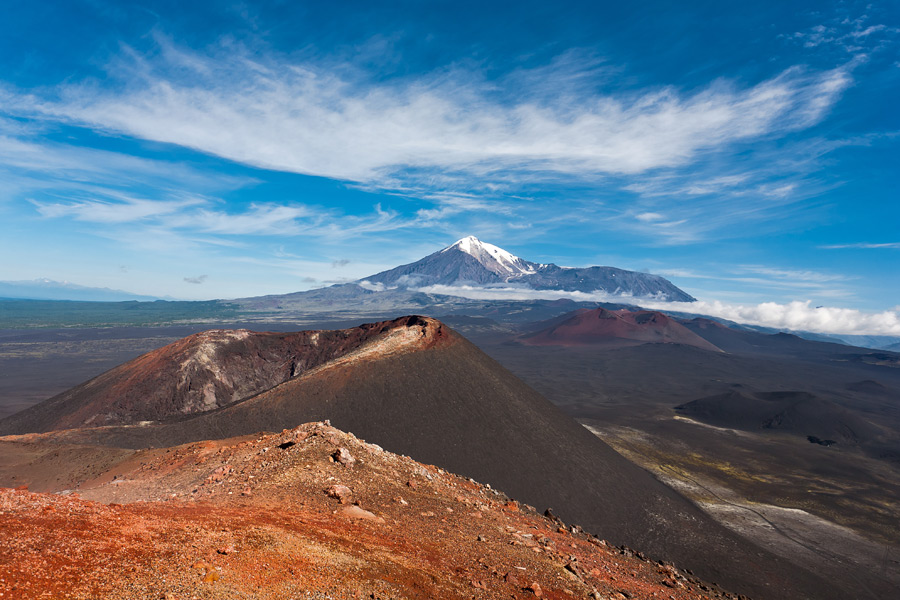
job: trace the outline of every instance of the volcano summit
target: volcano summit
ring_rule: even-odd
[[[494,245],[482,241],[473,236],[468,236],[441,250],[413,263],[397,267],[363,279],[357,283],[382,288],[419,288],[434,285],[454,286],[467,284],[482,285],[510,284],[536,290],[603,292],[612,295],[651,297],[674,302],[692,302],[694,298],[661,276],[602,266],[582,268],[561,267],[554,264],[541,264],[528,261]]]

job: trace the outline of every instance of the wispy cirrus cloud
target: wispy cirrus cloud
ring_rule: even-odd
[[[257,167],[368,183],[410,177],[416,169],[490,177],[491,173],[513,170],[543,177],[566,175],[592,178],[608,174],[632,174],[687,164],[703,152],[763,136],[777,136],[816,124],[853,80],[845,67],[817,73],[794,67],[750,87],[719,80],[698,91],[685,92],[669,86],[619,94],[601,94],[584,85],[575,94],[553,99],[539,93],[529,94],[528,81],[538,90],[551,85],[545,72],[516,71],[515,95],[502,93],[503,82],[489,81],[479,72],[458,70],[394,82],[375,81],[360,72],[275,56],[261,59],[235,48],[204,56],[162,40],[163,51],[153,58],[131,54],[109,73],[117,85],[64,83],[52,96],[5,92],[5,105],[18,113],[188,147]]]
[[[34,121],[21,121],[5,118],[0,114],[0,171],[7,189],[11,186],[19,190],[42,189],[93,189],[122,190],[137,183],[153,185],[161,189],[199,188],[204,189],[234,189],[254,183],[251,177],[220,173],[213,175],[191,167],[179,161],[148,158],[126,153],[99,149],[79,144],[48,140],[45,135],[48,124]],[[9,106],[10,97],[4,97],[0,86],[0,113]]]
[[[804,282],[818,284],[829,283],[837,281],[846,281],[850,279],[848,276],[841,274],[825,273],[809,270],[801,270],[776,268],[759,265],[740,265],[739,269],[746,272],[769,276],[775,280],[797,282]]]
[[[51,203],[32,200],[31,202],[41,216],[49,218],[70,217],[78,221],[106,224],[123,223],[130,223],[180,213],[183,209],[204,203],[204,201],[196,198],[181,200],[150,200],[139,198],[126,198],[121,201],[114,202],[97,199]]]
[[[835,18],[824,24],[820,23],[806,30],[783,36],[796,41],[808,48],[816,48],[824,46],[832,46],[851,54],[860,55],[881,50],[885,48],[893,41],[900,37],[900,28],[879,23],[874,23],[869,15],[865,14],[852,18],[848,16],[841,18]]]
[[[621,188],[634,195],[632,202],[623,210],[616,224],[620,227],[653,239],[661,246],[744,236],[749,226],[757,234],[770,230],[815,224],[816,198],[840,186],[840,181],[828,180],[819,176],[827,154],[838,148],[851,144],[867,145],[872,141],[867,139],[834,141],[812,138],[781,144],[756,143],[751,153],[724,161],[718,160],[701,161],[680,169],[663,169],[633,176]],[[664,223],[678,223],[677,227],[660,227]],[[663,215],[659,220],[640,215]]]
[[[814,297],[820,299],[844,299],[853,298],[858,294],[852,284],[856,278],[845,274],[759,265],[710,265],[709,270],[702,272],[688,269],[676,268],[672,269],[662,268],[654,271],[660,275],[690,280],[716,281],[731,285],[738,284],[739,287],[749,287],[755,290],[754,295],[789,295],[795,297]],[[723,296],[723,291],[717,291],[716,295]]]
[[[303,235],[314,238],[346,239],[380,231],[387,231],[414,226],[418,221],[414,219],[404,219],[395,213],[383,210],[377,206],[372,214],[348,215],[323,208],[298,204],[281,204],[269,202],[252,203],[243,210],[221,208],[219,202],[212,198],[194,197],[172,200],[150,200],[120,196],[114,200],[108,199],[71,200],[63,202],[31,202],[42,217],[50,219],[70,218],[81,222],[124,226],[121,233],[106,229],[97,231],[97,235],[126,241],[136,228],[156,237],[165,233],[168,237],[179,236],[201,243],[234,245],[226,239],[257,235],[276,236],[290,236]]]
[[[334,215],[287,215],[310,203],[301,199],[288,209],[259,202],[244,211],[195,210],[198,232],[217,235],[320,232],[347,237],[427,225],[449,231],[473,231],[499,236],[530,230],[536,236],[558,221],[559,210],[578,215],[571,200],[566,208],[522,201],[523,190],[550,182],[581,182],[617,193],[623,189],[636,195],[636,200],[618,197],[605,209],[596,197],[578,207],[586,227],[592,223],[643,236],[656,245],[686,244],[735,233],[734,222],[774,223],[771,217],[819,190],[798,191],[804,176],[766,173],[753,163],[740,172],[702,176],[697,166],[742,144],[776,139],[819,123],[852,82],[852,64],[822,72],[795,67],[749,87],[722,79],[689,91],[657,86],[612,93],[597,91],[614,68],[598,59],[569,52],[544,67],[516,70],[493,82],[477,70],[460,68],[396,80],[377,80],[347,64],[251,53],[233,45],[200,54],[157,35],[159,52],[143,55],[127,47],[109,66],[109,82],[75,82],[26,94],[0,86],[0,99],[6,111],[47,126],[69,124],[98,132],[175,144],[255,167],[336,178],[368,191],[406,196],[411,203],[401,208],[379,206],[371,216]],[[114,165],[120,159],[111,153],[95,163]],[[720,208],[737,197],[742,201],[736,207]],[[76,153],[57,147],[55,151],[74,157]]]
[[[253,203],[245,211],[236,213],[206,208],[202,208],[189,216],[191,226],[204,233],[230,235],[293,235],[316,227],[326,216],[327,212],[300,205],[283,205],[268,203],[259,204]],[[169,221],[170,226],[178,225]]]
[[[858,243],[836,244],[818,246],[822,249],[900,249],[900,242],[889,242],[879,243],[862,242]]]
[[[665,220],[665,216],[659,213],[655,212],[643,212],[634,216],[639,221],[647,223],[653,223]]]

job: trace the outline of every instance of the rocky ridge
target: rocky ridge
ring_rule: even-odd
[[[329,364],[336,366],[367,357],[383,357],[427,347],[437,342],[442,334],[439,322],[421,317],[405,317],[343,330],[322,331],[314,330],[287,333],[255,332],[247,330],[211,330],[192,335],[139,357],[0,423],[0,434],[24,430],[36,431],[132,424],[206,412],[238,402]]]
[[[59,595],[69,598],[252,599],[294,598],[591,598],[595,599],[670,598],[737,598],[666,563],[653,562],[631,549],[614,547],[549,514],[543,516],[488,486],[383,450],[323,423],[310,423],[284,432],[136,452],[111,468],[62,494],[39,494],[20,489],[0,489],[0,581],[0,598],[28,599]]]

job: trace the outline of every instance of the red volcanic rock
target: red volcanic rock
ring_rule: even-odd
[[[376,522],[379,523],[384,523],[384,519],[356,505],[352,505],[341,509],[341,514],[350,518]]]
[[[341,503],[345,503],[352,495],[350,488],[344,485],[333,485],[325,490],[326,495],[332,498],[338,499]]]
[[[737,598],[674,568],[664,574],[684,584],[673,589],[660,580],[659,564],[620,555],[616,549],[599,545],[589,534],[559,534],[555,523],[531,510],[510,511],[490,487],[376,448],[319,422],[299,426],[298,431],[311,434],[285,452],[277,448],[295,438],[295,431],[246,439],[223,440],[214,454],[205,443],[142,451],[134,459],[112,466],[129,484],[91,484],[83,490],[85,498],[0,489],[0,599],[31,600],[46,598],[100,598],[116,600],[180,598],[271,600],[300,597],[331,598],[436,598],[456,600],[471,599],[475,587],[478,599],[497,600],[532,597],[557,599],[588,598],[596,591],[606,598],[623,591],[631,598],[701,600]],[[365,500],[367,510],[355,505],[336,507],[320,491],[339,475]],[[366,456],[367,469],[348,469],[326,460],[334,450],[328,438],[335,438],[357,456]],[[512,541],[535,538],[564,549],[564,553],[538,552]],[[240,480],[205,483],[205,473],[231,467]],[[425,472],[431,476],[426,489],[412,490],[404,482]],[[389,500],[401,490],[427,517]],[[568,561],[585,567],[577,579],[561,567]],[[251,479],[257,487],[252,499],[236,494]],[[461,506],[478,506],[479,519],[470,518]],[[491,531],[488,543],[475,542],[480,531]]]
[[[341,447],[336,451],[332,454],[332,458],[337,462],[344,465],[348,466],[352,465],[356,463],[356,459],[352,455],[346,448]]]
[[[711,351],[722,351],[717,347],[691,331],[673,319],[658,311],[610,311],[603,308],[576,311],[570,318],[539,332],[520,338],[521,343],[529,345],[583,346],[588,345],[624,346],[648,343],[668,343],[688,345]]]

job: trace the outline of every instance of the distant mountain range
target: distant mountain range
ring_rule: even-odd
[[[554,264],[539,264],[522,259],[501,248],[469,236],[439,251],[413,263],[397,267],[360,280],[357,284],[401,288],[421,288],[435,285],[452,286],[468,284],[481,285],[511,284],[535,290],[602,292],[610,295],[649,298],[677,302],[693,302],[694,298],[661,276],[609,267],[594,266],[585,268],[560,267]]]
[[[158,297],[134,294],[119,290],[82,286],[67,282],[61,282],[48,279],[37,279],[25,281],[0,281],[0,298],[21,299],[50,300],[92,301],[105,302],[136,301],[153,301],[162,299]]]

